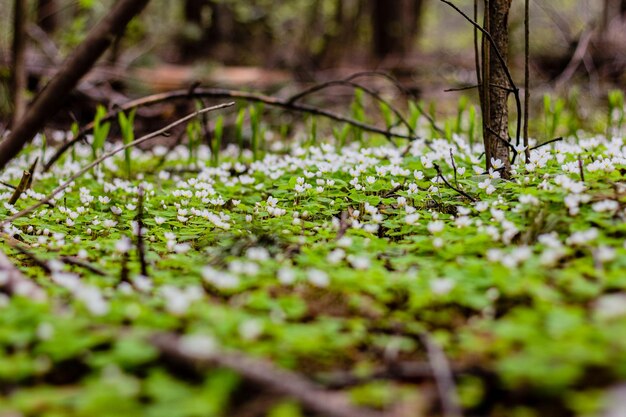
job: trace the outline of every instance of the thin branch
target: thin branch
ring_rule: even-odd
[[[0,289],[5,291],[10,295],[17,295],[26,297],[38,301],[45,301],[46,295],[44,291],[30,279],[23,275],[4,253],[0,250],[0,275],[2,278],[0,281]],[[0,234],[4,237],[6,235]]]
[[[354,89],[359,89],[366,93],[379,102],[389,107],[399,121],[406,127],[412,136],[416,136],[414,129],[397,109],[388,101],[382,98],[379,93],[367,87],[348,79],[343,80],[335,80],[316,85],[310,88],[287,99],[288,103],[292,104],[298,100],[321,90],[335,86],[348,86]]]
[[[76,257],[70,256],[63,256],[60,260],[66,264],[77,266],[85,269],[97,275],[102,276],[108,276],[110,275],[106,272],[88,262]]]
[[[449,152],[450,154],[452,167],[454,172],[454,178],[455,184],[458,188],[457,173],[457,168],[455,163],[454,156],[452,148],[450,148]]]
[[[148,134],[127,144],[117,148],[103,155],[74,174],[66,181],[37,203],[19,212],[0,221],[0,228],[19,218],[24,216],[32,212],[41,206],[49,202],[57,195],[66,189],[75,180],[105,160],[127,149],[159,136],[175,127],[188,121],[204,113],[232,106],[235,102],[230,102],[199,110],[188,115],[158,130]]]
[[[25,247],[19,241],[17,242],[7,239],[7,241],[11,247],[19,252],[23,255],[27,257],[34,265],[42,269],[45,273],[50,274],[52,270],[47,262],[43,260],[38,257]]]
[[[445,92],[457,92],[470,90],[478,88],[482,87],[481,86],[481,84],[476,84],[478,85],[462,86],[464,87],[451,88],[443,90]]]
[[[192,97],[196,98],[231,99],[239,99],[251,102],[260,102],[268,105],[285,109],[285,110],[322,116],[330,119],[357,127],[365,131],[382,135],[388,138],[396,138],[410,140],[414,140],[413,136],[393,132],[370,125],[334,112],[310,105],[296,103],[290,104],[288,100],[266,95],[236,90],[205,88],[198,88],[193,91]],[[104,122],[115,118],[119,112],[130,110],[134,108],[152,105],[172,100],[189,98],[189,91],[185,89],[151,95],[128,102],[110,111],[100,120]],[[44,172],[49,170],[52,165],[75,143],[84,138],[86,134],[92,130],[94,126],[92,122],[83,128],[77,135],[58,149],[44,167]]]
[[[343,210],[341,213],[338,231],[336,235],[335,240],[338,240],[342,238],[350,227],[349,215],[348,210]]]
[[[580,156],[579,155],[578,160],[579,174],[582,182],[585,182],[585,180],[583,162]]]
[[[145,247],[143,235],[144,217],[144,192],[143,187],[140,186],[138,192],[138,200],[136,221],[137,223],[137,241],[136,239],[137,252],[140,264],[140,270],[142,275],[148,277],[148,271],[145,253]]]
[[[579,41],[570,61],[567,66],[554,82],[555,89],[560,89],[569,81],[583,61],[587,53],[594,31],[590,29],[584,31],[580,37]]]
[[[421,339],[425,347],[433,372],[442,405],[443,413],[443,417],[462,417],[463,413],[459,403],[458,394],[451,367],[443,351],[429,335],[425,333],[421,335]]]
[[[363,72],[358,72],[347,77],[346,80],[349,81],[364,77],[377,77],[382,78],[388,81],[407,98],[411,98],[415,100],[413,104],[414,104],[421,114],[437,132],[444,134],[446,131],[437,125],[435,120],[426,112],[416,100],[417,96],[402,85],[399,80],[389,73],[382,71],[361,71]]]
[[[2,181],[0,181],[0,185],[2,185],[13,190],[16,190],[17,188],[17,187],[10,184],[6,182]]]
[[[306,408],[316,413],[329,417],[383,417],[382,413],[352,405],[348,399],[342,394],[325,390],[302,376],[298,374],[278,367],[266,360],[254,358],[238,352],[230,352],[215,350],[197,352],[185,346],[184,340],[175,335],[168,333],[162,333],[152,337],[151,342],[163,355],[184,363],[204,368],[216,366],[231,369],[246,379],[262,387],[293,398],[298,401]]]
[[[437,172],[439,178],[441,178],[444,183],[450,188],[459,194],[470,200],[472,202],[476,202],[477,200],[459,188],[457,188],[453,186],[447,181],[442,172],[441,169],[438,164],[435,163],[433,164]]]
[[[530,147],[530,151],[535,150],[552,143],[563,140],[563,137],[559,137],[552,139],[537,145],[531,148]]]
[[[479,95],[479,100],[482,109],[484,105],[483,100],[483,94],[482,85],[483,83],[481,73],[480,56],[480,52],[478,40],[478,29],[474,26],[473,35],[474,50],[475,68]],[[478,0],[474,0],[474,21],[478,21]]]
[[[529,0],[525,0],[524,9],[525,7],[524,28],[524,53],[525,57],[524,62],[524,116],[523,139],[525,158],[526,163],[528,163],[530,159],[529,140],[529,115],[530,111],[529,107],[530,103],[530,67],[529,63],[530,55],[530,28],[529,5]]]

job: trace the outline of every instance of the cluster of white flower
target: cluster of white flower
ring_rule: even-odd
[[[91,314],[99,316],[109,313],[109,304],[104,298],[99,288],[83,283],[78,275],[63,271],[64,264],[60,263],[49,263],[49,266],[52,271],[51,276],[52,281],[58,285],[68,290],[76,300],[80,301],[87,308]]]
[[[178,287],[171,285],[164,285],[159,288],[159,293],[165,301],[165,307],[168,312],[175,315],[181,315],[185,314],[192,303],[202,299],[204,295],[204,292],[201,286],[194,285],[190,285],[186,287]]]

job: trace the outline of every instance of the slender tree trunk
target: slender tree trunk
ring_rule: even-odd
[[[44,89],[36,98],[26,113],[14,127],[9,136],[0,143],[0,170],[2,170],[11,159],[16,156],[26,143],[30,141],[43,126],[48,118],[54,115],[60,105],[84,75],[91,69],[98,59],[110,45],[114,37],[122,32],[130,20],[136,15],[140,13],[150,0],[119,0],[104,19],[91,30],[84,41],[78,46],[74,52],[63,64],[57,73]]]
[[[57,2],[57,0],[38,0],[37,5],[37,23],[45,32],[50,34],[56,31],[58,24],[57,13],[59,9]]]
[[[20,120],[25,112],[26,106],[25,90],[27,83],[27,75],[25,65],[26,35],[27,0],[14,0],[13,30],[12,57],[12,67],[10,88],[11,90],[11,98],[13,106],[13,114],[11,124],[13,126]]]
[[[402,12],[401,1],[373,0],[372,5],[372,9],[373,51],[376,57],[383,58],[390,54],[394,53],[401,52],[402,30]]]
[[[491,36],[494,41],[495,47],[483,37],[483,95],[484,99],[483,110],[484,139],[487,169],[492,168],[492,160],[500,160],[504,166],[503,177],[508,177],[510,169],[509,148],[507,144],[509,140],[508,121],[508,92],[509,83],[506,72],[497,56],[496,47],[504,61],[508,63],[508,16],[512,0],[484,0],[485,10],[484,28]]]

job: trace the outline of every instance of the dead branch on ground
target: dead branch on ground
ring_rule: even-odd
[[[383,417],[383,413],[352,405],[344,395],[325,390],[298,374],[278,367],[266,360],[254,358],[238,352],[217,351],[197,352],[190,352],[178,336],[168,333],[152,336],[151,342],[166,356],[185,363],[206,368],[215,366],[231,369],[246,379],[262,387],[293,398],[300,402],[304,407],[312,411],[328,417]]]
[[[46,298],[45,292],[31,280],[22,274],[2,251],[0,251],[0,289],[11,295],[17,295],[26,297],[36,301],[44,301]]]

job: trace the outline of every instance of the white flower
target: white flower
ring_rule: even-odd
[[[345,256],[345,252],[344,250],[340,248],[336,248],[327,255],[326,259],[330,264],[335,265],[339,263],[343,260]]]
[[[103,204],[107,204],[111,201],[109,197],[107,196],[99,196],[98,198],[99,202]]]
[[[277,273],[277,277],[280,283],[284,285],[288,285],[292,284],[295,280],[296,276],[295,272],[292,268],[286,267],[281,267],[278,271]]]
[[[209,266],[207,266],[202,269],[202,276],[205,281],[213,285],[218,288],[223,289],[229,289],[236,288],[239,284],[239,279],[238,277],[227,272],[219,271]]]
[[[537,205],[539,204],[539,200],[534,196],[529,194],[521,194],[519,197],[519,202],[523,204],[533,205]]]
[[[455,284],[453,280],[446,278],[438,278],[430,281],[430,288],[433,293],[437,295],[444,295],[450,292],[454,288]]]
[[[427,228],[430,233],[435,234],[439,233],[443,230],[445,225],[442,221],[436,220],[438,221],[433,221],[428,224]]]
[[[177,243],[179,244],[175,244],[173,248],[173,251],[179,254],[183,254],[187,252],[191,249],[191,245],[188,243]]]
[[[260,261],[264,261],[269,259],[270,257],[269,251],[265,248],[261,247],[250,247],[246,252],[246,256],[251,260]]]
[[[351,238],[347,236],[344,236],[337,240],[336,244],[338,247],[347,248],[348,248],[352,246],[353,242]]]
[[[115,215],[119,215],[123,212],[122,211],[119,207],[115,206],[112,206],[111,209],[111,213],[112,211]]]
[[[607,294],[598,298],[594,306],[594,312],[597,317],[603,319],[611,319],[626,316],[626,293],[620,292],[622,293]]]
[[[318,269],[312,268],[307,271],[307,277],[309,282],[313,285],[319,287],[327,287],[330,281],[327,273]]]
[[[122,237],[122,238],[115,243],[115,248],[116,252],[121,253],[121,254],[126,253],[130,250],[132,246],[131,242],[129,238],[125,236]]]
[[[572,233],[567,239],[566,242],[568,245],[572,245],[574,246],[578,245],[582,245],[591,241],[595,240],[599,235],[598,230],[594,228],[591,228],[584,231],[580,231]]]
[[[487,251],[487,259],[491,262],[500,262],[504,256],[502,251],[499,249],[492,248]]]
[[[472,219],[467,216],[460,216],[455,219],[455,224],[456,224],[458,228],[462,228],[470,226],[472,223]]]
[[[157,225],[161,225],[167,220],[164,218],[159,216],[155,216],[154,219],[154,220]]]
[[[604,200],[595,203],[592,205],[592,209],[597,212],[614,212],[619,208],[619,204],[617,201],[613,200]]]
[[[609,262],[615,259],[616,255],[616,252],[614,248],[604,245],[602,245],[597,248],[594,254],[596,258],[599,262],[604,263]]]
[[[262,335],[263,331],[263,324],[260,320],[250,319],[252,320],[247,320],[240,324],[238,330],[240,335],[242,339],[251,341],[258,339]]]
[[[420,217],[420,214],[418,213],[412,213],[414,214],[409,214],[405,216],[405,222],[410,225],[416,224]]]
[[[191,358],[196,359],[209,359],[213,357],[218,348],[218,346],[214,338],[208,335],[196,334],[191,335],[186,335],[180,338],[180,351]]]
[[[499,159],[495,159],[492,157],[490,161],[491,163],[491,167],[495,170],[497,170],[503,167],[504,166],[503,162]]]
[[[350,263],[354,269],[361,270],[366,270],[370,268],[371,264],[371,262],[369,258],[365,256],[353,256],[351,255],[347,258]]]
[[[491,186],[491,180],[490,178],[486,178],[486,179],[478,184],[478,187],[481,189],[486,189],[490,184]]]

